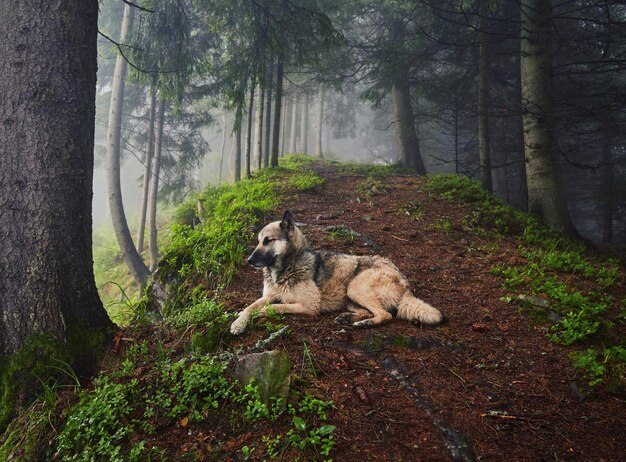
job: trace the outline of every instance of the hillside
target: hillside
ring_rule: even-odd
[[[532,219],[494,201],[473,182],[452,176],[418,177],[389,169],[315,163],[296,157],[287,160],[280,171],[266,173],[238,187],[213,189],[183,206],[150,295],[134,306],[134,323],[120,332],[104,361],[102,375],[93,383],[74,381],[72,389],[51,387],[48,400],[40,400],[9,428],[0,448],[7,460],[299,460],[372,461],[457,460],[621,460],[626,437],[619,429],[624,423],[626,293],[623,268],[615,261],[598,256],[539,227]],[[261,274],[243,263],[254,244],[254,233],[289,209],[313,247],[360,255],[379,254],[390,258],[410,280],[416,295],[442,310],[448,322],[438,327],[424,327],[399,320],[368,330],[335,324],[333,314],[312,318],[275,315],[259,320],[242,335],[234,338],[227,330],[234,314],[261,296]],[[236,355],[265,349],[285,351],[291,363],[291,391],[287,401],[263,401],[257,386],[236,386],[232,374]]]

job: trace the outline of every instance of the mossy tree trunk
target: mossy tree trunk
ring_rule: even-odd
[[[1,157],[0,180],[0,346],[0,432],[12,412],[11,399],[24,393],[17,388],[38,383],[33,373],[33,363],[23,358],[19,366],[12,362],[34,338],[43,336],[69,350],[65,343],[73,333],[92,331],[109,332],[113,326],[100,301],[94,281],[92,249],[92,208],[96,71],[96,49],[98,2],[94,0],[12,0],[0,2],[0,111],[0,147]],[[76,354],[84,357],[94,351],[84,345]],[[45,355],[42,348],[34,353]]]
[[[549,227],[572,237],[578,236],[569,216],[566,200],[558,174],[559,168],[559,160],[555,138],[555,130],[552,95],[551,74],[550,32],[551,26],[551,0],[522,0],[521,5],[521,91],[527,183],[529,206],[529,212],[536,215]]]

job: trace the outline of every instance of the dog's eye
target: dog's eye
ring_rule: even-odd
[[[271,242],[276,240],[277,239],[273,239],[266,237],[265,236],[263,243],[263,245],[267,245]]]

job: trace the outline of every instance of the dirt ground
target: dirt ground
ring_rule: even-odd
[[[601,390],[584,397],[577,385],[585,381],[577,377],[568,355],[573,350],[552,344],[545,335],[548,324],[538,324],[513,305],[499,300],[508,293],[500,288],[501,281],[489,271],[497,262],[519,260],[514,239],[499,241],[497,247],[475,235],[467,234],[459,225],[465,209],[462,205],[430,196],[420,178],[396,175],[384,180],[389,192],[370,196],[357,189],[367,176],[354,174],[345,177],[328,170],[322,172],[328,183],[314,192],[288,197],[267,222],[277,219],[288,208],[314,247],[356,254],[378,253],[390,258],[410,279],[416,295],[442,310],[448,320],[443,326],[423,328],[397,319],[383,326],[360,330],[334,324],[332,314],[313,319],[293,316],[285,319],[292,333],[271,345],[289,352],[296,375],[301,377],[316,396],[334,401],[335,408],[329,413],[329,422],[336,426],[337,445],[330,454],[335,461],[544,460],[615,461],[624,460],[626,443],[624,398]],[[232,285],[228,298],[231,310],[239,310],[261,294],[261,274],[244,267]],[[237,339],[238,344],[249,345],[268,334],[257,328]],[[349,237],[328,231],[330,226],[342,225],[360,234]],[[403,211],[403,207],[421,210],[418,220]],[[443,220],[452,227],[432,225]]]

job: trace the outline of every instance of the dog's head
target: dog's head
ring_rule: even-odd
[[[302,233],[293,221],[293,217],[289,211],[285,211],[282,220],[273,222],[265,226],[258,235],[258,245],[246,261],[255,268],[272,267],[283,260],[285,256],[304,249],[307,245],[306,239]]]

